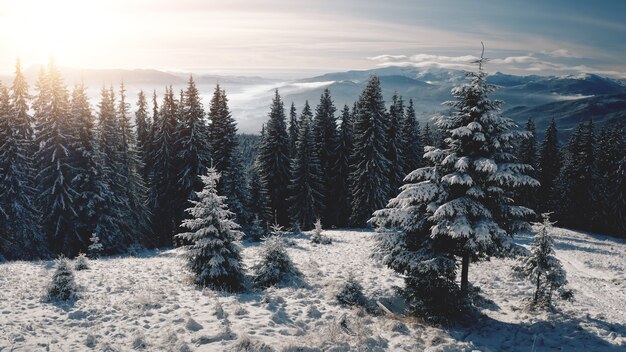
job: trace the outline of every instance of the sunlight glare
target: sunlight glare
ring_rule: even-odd
[[[21,0],[17,1],[4,2],[3,20],[10,20],[10,27],[15,29],[8,38],[14,47],[23,48],[19,52],[36,62],[46,62],[51,55],[64,63],[88,64],[89,54],[89,48],[95,45],[101,46],[110,43],[112,30],[116,24],[110,21],[111,13],[100,1],[68,0],[41,1],[33,0]]]

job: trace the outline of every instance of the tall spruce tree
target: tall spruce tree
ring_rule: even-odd
[[[287,185],[289,184],[290,173],[289,160],[289,139],[286,127],[285,114],[283,103],[277,90],[272,102],[268,121],[265,126],[265,135],[259,148],[258,160],[259,172],[262,181],[267,189],[270,202],[270,208],[276,222],[286,227],[289,223],[287,199],[288,195]]]
[[[390,191],[388,198],[396,195],[405,175],[404,168],[405,161],[402,147],[406,142],[402,140],[401,125],[404,115],[404,103],[402,97],[395,92],[392,98],[392,103],[387,115],[386,128],[386,156],[390,163],[388,171],[388,175]]]
[[[11,99],[7,88],[0,83],[0,256],[9,259],[31,259],[43,257],[47,255],[44,236],[39,225],[39,214],[34,206],[35,191],[32,176],[32,160],[30,156],[29,122],[27,86],[21,73],[18,61]]]
[[[407,175],[412,171],[422,166],[422,157],[424,150],[422,143],[421,133],[419,123],[416,118],[413,100],[409,99],[409,104],[404,114],[400,129],[401,153],[403,157],[403,174]]]
[[[147,237],[151,227],[149,223],[150,213],[147,204],[147,187],[144,179],[141,173],[144,168],[144,163],[141,156],[141,152],[138,148],[136,136],[130,118],[130,105],[126,101],[126,90],[123,81],[120,86],[119,99],[117,109],[117,117],[121,135],[121,171],[127,182],[124,197],[128,202],[127,219],[131,233],[132,241],[148,243],[152,241]]]
[[[73,159],[75,174],[71,181],[72,187],[76,192],[75,207],[77,215],[75,223],[76,231],[81,241],[80,251],[85,253],[90,242],[90,238],[95,231],[103,205],[103,196],[100,192],[106,192],[107,188],[101,182],[96,149],[94,145],[95,140],[94,129],[94,120],[88,99],[85,86],[81,83],[75,86],[72,93],[70,113],[71,126],[75,137],[73,141],[75,153]]]
[[[215,169],[209,168],[206,176],[200,176],[205,186],[202,191],[198,192],[196,197],[197,201],[192,201],[192,207],[185,210],[191,215],[191,219],[184,219],[182,226],[190,231],[179,233],[176,237],[188,243],[185,247],[187,251],[186,255],[189,267],[195,276],[194,282],[200,286],[206,286],[216,289],[223,289],[231,291],[238,291],[242,286],[244,276],[241,250],[237,242],[242,236],[238,225],[230,219],[232,215],[225,204],[225,198],[217,194],[216,186],[219,176]]]
[[[554,193],[555,181],[559,175],[562,163],[559,148],[557,125],[553,118],[545,132],[545,136],[539,148],[538,171],[538,180],[541,184],[538,190],[538,210],[543,213],[554,210],[552,207],[551,200]]]
[[[332,172],[335,178],[335,192],[333,196],[336,202],[336,225],[339,227],[344,227],[348,225],[348,221],[351,213],[351,196],[349,179],[350,171],[350,156],[352,152],[353,144],[353,126],[352,115],[348,106],[346,104],[342,111],[341,123],[338,134],[339,135],[334,168]]]
[[[100,180],[106,185],[101,194],[104,203],[103,207],[105,210],[99,216],[98,224],[95,232],[105,250],[109,252],[122,251],[130,241],[128,218],[129,203],[126,192],[128,180],[122,170],[122,147],[120,127],[116,114],[115,99],[113,89],[102,87],[100,101],[98,105],[98,150],[99,154],[98,163],[100,167]]]
[[[289,202],[290,208],[291,221],[293,225],[305,230],[311,229],[316,219],[320,216],[323,204],[323,182],[321,169],[312,129],[312,113],[307,100],[304,107],[298,124],[300,128],[298,134],[296,145],[296,154],[291,163],[291,179],[289,187],[290,195]]]
[[[612,221],[611,224],[611,231],[614,235],[626,237],[626,156],[619,163],[617,170],[614,175],[614,180],[612,183],[613,187],[610,195],[612,202],[610,203],[611,207],[609,210]]]
[[[318,151],[319,160],[322,178],[322,187],[323,207],[321,216],[324,226],[331,226],[336,224],[337,210],[336,203],[333,196],[336,191],[336,184],[335,176],[332,169],[336,162],[336,153],[338,142],[337,127],[335,114],[336,109],[332,100],[329,89],[324,89],[317,106],[313,123],[313,132],[315,145]]]
[[[187,87],[180,101],[181,106],[180,121],[178,125],[177,140],[177,145],[176,150],[178,151],[177,160],[179,173],[177,186],[178,192],[175,208],[180,209],[185,209],[190,206],[189,201],[195,198],[195,192],[200,192],[204,186],[200,176],[205,175],[210,163],[209,144],[207,137],[208,132],[205,120],[205,113],[198,90],[192,77],[190,76]],[[184,217],[184,213],[180,213],[179,222]]]
[[[385,126],[386,119],[385,108],[381,90],[380,81],[377,76],[371,76],[358,101],[356,114],[353,124],[353,147],[351,159],[351,168],[350,179],[352,198],[352,213],[349,221],[352,226],[363,227],[374,211],[385,206],[390,188],[388,177],[388,171],[390,167],[390,163],[385,154],[387,145]]]
[[[596,232],[615,234],[615,235],[626,234],[618,232],[619,226],[616,226],[620,215],[618,209],[615,205],[619,204],[619,196],[618,187],[623,183],[620,183],[618,173],[620,162],[626,155],[626,140],[624,136],[624,125],[619,123],[610,128],[606,127],[602,129],[598,137],[595,160],[597,171],[597,180],[594,184],[594,188],[593,192],[595,205],[593,209],[593,213],[592,230]]]
[[[218,193],[225,196],[227,204],[231,210],[235,213],[235,218],[239,223],[246,224],[248,216],[245,207],[246,202],[245,185],[242,172],[243,168],[238,152],[238,144],[236,123],[231,114],[228,104],[228,99],[224,90],[218,85],[217,85],[210,103],[209,116],[211,123],[209,126],[209,136],[211,144],[211,156],[214,168],[223,175],[218,184]]]
[[[72,133],[70,126],[68,92],[59,71],[51,59],[48,67],[47,74],[37,86],[40,95],[36,101],[35,112],[37,119],[36,129],[37,133],[36,142],[39,148],[35,155],[35,159],[39,169],[36,179],[38,188],[38,204],[42,210],[42,228],[47,238],[49,247],[53,253],[69,256],[76,255],[81,243],[73,223],[77,214],[74,208],[75,191],[71,186],[73,167],[71,163],[73,154],[72,147]]]
[[[501,102],[489,99],[489,94],[495,87],[487,83],[483,65],[485,58],[478,59],[478,72],[468,72],[469,82],[453,89],[452,93],[456,100],[447,103],[452,109],[450,114],[438,118],[436,123],[446,134],[447,148],[428,147],[425,156],[434,165],[418,169],[409,174],[400,194],[389,202],[387,208],[376,212],[371,223],[386,228],[380,236],[376,255],[389,267],[405,275],[406,293],[411,308],[428,315],[449,314],[459,309],[459,304],[466,300],[469,290],[468,274],[470,262],[494,255],[505,255],[510,247],[510,238],[516,234],[531,232],[531,227],[524,219],[534,214],[532,210],[514,204],[511,197],[517,187],[524,185],[538,185],[537,181],[525,174],[531,167],[518,163],[514,155],[514,141],[527,133],[511,130],[516,127],[512,120],[499,115]],[[461,286],[456,285],[457,257],[461,257]]]
[[[176,138],[178,119],[178,109],[171,85],[166,91],[155,125],[155,133],[151,148],[152,152],[150,163],[151,165],[149,203],[152,214],[152,224],[153,232],[157,245],[170,245],[179,225],[178,221],[182,218],[182,209],[175,208],[172,199],[178,199],[177,189],[178,177],[176,146]]]
[[[592,119],[587,123],[581,122],[571,137],[565,152],[563,165],[556,188],[557,204],[555,211],[561,225],[584,230],[592,230],[594,209],[596,205],[594,193],[594,189],[597,179],[597,165],[595,161],[595,139]]]
[[[422,129],[421,134],[421,136],[422,142],[425,147],[428,146],[434,146],[436,145],[434,135],[433,137],[433,132],[431,128],[430,124],[426,123]]]
[[[261,177],[259,171],[260,167],[258,157],[250,170],[248,186],[249,192],[248,208],[252,217],[259,220],[262,227],[267,229],[273,221],[273,217],[270,205],[269,195],[265,183]]]
[[[534,178],[538,178],[538,155],[535,124],[532,118],[529,118],[525,126],[525,130],[529,133],[529,137],[519,141],[518,158],[522,163],[532,166],[533,170],[529,171],[529,175]],[[519,190],[516,198],[520,204],[532,209],[536,209],[537,203],[537,192],[538,188],[532,187],[521,187]]]
[[[290,109],[289,120],[289,126],[288,128],[290,148],[290,156],[291,158],[295,157],[296,151],[296,144],[298,137],[299,129],[298,118],[296,108],[294,103],[292,102]]]
[[[151,120],[148,114],[148,104],[146,96],[142,89],[138,94],[137,109],[135,112],[137,151],[139,154],[143,164],[143,166],[140,172],[145,183],[148,179],[147,167],[146,166],[149,149],[152,124]]]

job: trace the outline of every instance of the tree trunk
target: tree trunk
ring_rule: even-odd
[[[467,298],[468,294],[468,278],[469,266],[470,260],[469,253],[465,253],[462,257],[462,262],[461,283],[461,293],[463,298]]]
[[[541,274],[539,273],[537,277],[536,289],[534,297],[534,303],[536,304],[538,300],[538,297],[540,289],[540,280]]]

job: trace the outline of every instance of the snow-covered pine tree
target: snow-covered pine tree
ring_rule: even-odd
[[[363,227],[374,211],[384,207],[390,190],[388,179],[389,161],[386,157],[386,133],[385,129],[386,115],[379,77],[371,76],[357,103],[357,110],[353,125],[353,147],[351,159],[351,168],[350,179],[352,199],[352,211],[349,222],[352,226]]]
[[[89,258],[94,259],[95,259],[99,258],[103,250],[103,246],[100,242],[100,238],[98,237],[96,233],[94,233],[90,238],[90,244],[88,247],[88,254]]]
[[[28,87],[25,81],[18,61],[16,68],[16,76],[13,83],[11,99],[6,88],[0,82],[0,255],[8,259],[29,259],[45,257],[47,253],[46,245],[44,236],[39,225],[39,214],[34,204],[35,194],[31,153],[32,133],[28,104]]]
[[[173,208],[172,199],[177,199],[177,191],[178,171],[176,163],[176,135],[178,119],[178,110],[171,85],[166,91],[155,125],[155,133],[151,148],[151,171],[150,180],[149,203],[152,214],[152,225],[155,242],[158,246],[171,245],[173,237],[179,224],[175,222],[181,210]]]
[[[535,290],[532,302],[533,305],[551,305],[552,296],[554,291],[559,291],[566,294],[566,297],[571,297],[570,293],[563,291],[564,286],[567,284],[566,273],[555,254],[554,248],[554,240],[550,234],[554,222],[551,222],[548,213],[542,214],[543,221],[534,225],[539,228],[534,237],[530,255],[521,257],[520,263],[513,268],[514,272],[524,278],[529,279],[535,286]]]
[[[56,260],[55,259],[56,269],[50,283],[47,288],[46,298],[48,302],[69,301],[77,298],[76,293],[77,289],[74,278],[74,274],[68,259],[62,257]]]
[[[263,287],[267,287],[275,285],[282,281],[291,280],[299,280],[302,275],[300,271],[295,266],[284,247],[284,240],[277,230],[273,234],[265,238],[262,247],[259,258],[252,268],[255,275],[254,281],[256,285]]]
[[[52,60],[48,66],[48,70],[42,82],[37,87],[40,95],[37,99],[35,107],[36,123],[36,143],[39,147],[34,157],[39,169],[36,179],[38,191],[37,203],[42,210],[42,228],[47,238],[50,250],[55,254],[76,255],[80,241],[75,229],[74,222],[76,215],[73,202],[76,195],[74,190],[71,186],[73,168],[72,161],[72,133],[70,123],[68,93],[60,73]]]
[[[74,268],[76,271],[80,271],[89,269],[89,260],[85,254],[81,252],[76,256]]]
[[[290,158],[294,158],[296,153],[296,144],[298,136],[299,130],[298,118],[296,108],[294,103],[292,102],[290,109],[289,120],[289,125],[288,129],[290,149]]]
[[[335,153],[336,157],[334,166],[332,172],[335,178],[335,192],[333,196],[336,202],[336,219],[335,224],[339,227],[344,227],[348,225],[348,220],[351,213],[351,199],[349,178],[350,172],[350,157],[352,150],[352,115],[348,106],[346,104],[342,111],[342,119],[338,134],[339,135],[337,149]]]
[[[322,173],[319,162],[317,146],[315,144],[312,126],[312,114],[307,100],[304,107],[298,124],[300,128],[296,144],[296,153],[291,162],[291,180],[289,186],[290,197],[289,198],[289,207],[292,224],[297,225],[300,229],[307,230],[312,228],[315,219],[320,217],[323,205],[323,184]]]
[[[405,293],[412,308],[427,315],[449,314],[459,309],[459,304],[467,300],[469,289],[468,275],[470,262],[492,255],[506,255],[511,247],[509,239],[514,235],[532,231],[525,219],[534,214],[532,210],[514,204],[511,196],[518,187],[525,185],[538,185],[537,181],[525,174],[531,166],[518,163],[513,155],[514,141],[528,133],[512,130],[516,126],[511,119],[499,115],[500,101],[490,100],[488,95],[495,88],[486,82],[483,67],[485,58],[477,60],[478,72],[467,72],[469,82],[453,89],[452,93],[456,100],[447,104],[452,107],[450,115],[438,117],[436,123],[446,134],[447,149],[428,147],[424,156],[433,165],[418,169],[409,174],[400,194],[389,201],[387,208],[375,212],[371,222],[383,228],[375,255],[391,268],[405,275]],[[461,289],[456,285],[456,263],[461,258]]]
[[[288,210],[287,200],[288,194],[287,187],[289,183],[290,174],[289,157],[289,139],[286,127],[285,114],[283,104],[277,89],[271,105],[269,116],[269,120],[265,125],[265,135],[259,148],[258,158],[259,174],[267,190],[269,198],[271,211],[275,216],[278,223],[282,225],[288,225],[289,221],[287,210]]]
[[[336,154],[338,142],[337,126],[335,114],[336,109],[332,100],[329,89],[325,88],[321,96],[319,104],[317,105],[312,125],[315,146],[317,149],[321,173],[323,205],[321,217],[323,223],[327,226],[334,226],[336,223],[337,210],[334,195],[336,191],[335,175],[333,173],[333,168],[336,163]]]
[[[150,142],[150,135],[152,127],[152,123],[148,113],[148,104],[146,96],[142,89],[138,94],[137,109],[135,112],[137,151],[142,161],[143,166],[140,172],[143,178],[144,182],[147,182],[149,178],[146,165]]]
[[[402,143],[401,149],[404,163],[403,162],[404,169],[403,171],[404,175],[408,175],[412,171],[422,166],[422,156],[424,152],[424,148],[421,140],[419,123],[416,118],[413,100],[409,99],[409,104],[404,114],[400,130],[400,139]]]
[[[188,232],[179,233],[176,237],[190,244],[184,246],[188,266],[195,276],[194,282],[200,286],[207,286],[217,290],[237,291],[242,288],[243,274],[241,251],[237,242],[243,235],[239,230],[239,226],[230,219],[232,215],[225,204],[225,197],[218,195],[216,189],[219,176],[215,169],[209,167],[207,175],[201,177],[205,189],[197,193],[197,200],[191,200],[193,206],[185,210],[191,215],[191,219],[185,219],[181,226],[189,230]]]
[[[123,81],[120,85],[119,97],[117,109],[117,118],[121,134],[121,172],[127,181],[124,198],[128,200],[129,207],[126,214],[126,220],[129,226],[131,241],[135,243],[141,242],[145,243],[152,242],[149,238],[150,224],[150,212],[147,205],[147,187],[141,172],[144,168],[144,164],[138,147],[134,129],[130,120],[130,105],[126,101],[126,90]]]
[[[228,99],[225,91],[218,85],[217,85],[210,103],[209,116],[211,123],[209,126],[209,137],[211,145],[211,159],[215,168],[222,176],[218,185],[218,193],[225,196],[230,210],[235,214],[235,218],[238,223],[245,224],[248,220],[248,213],[245,208],[247,196],[245,190],[245,184],[243,176],[243,167],[241,159],[238,153],[238,143],[236,122],[232,116],[228,104]]]
[[[529,171],[528,173],[531,177],[536,178],[538,177],[537,168],[538,170],[538,155],[535,124],[533,119],[529,118],[525,126],[525,130],[529,133],[529,137],[524,139],[519,142],[519,146],[517,154],[520,162],[532,166],[533,170]],[[537,188],[533,187],[522,187],[517,191],[516,200],[522,205],[535,210],[537,203]]]
[[[29,87],[21,68],[21,63],[19,59],[16,61],[15,74],[11,89],[11,99],[14,111],[14,128],[20,140],[27,141],[29,149],[31,146],[33,138],[32,118],[29,113],[29,101],[32,98],[29,93]],[[32,157],[29,153],[27,156]],[[32,149],[27,150],[31,151]]]
[[[99,193],[103,201],[97,225],[94,232],[99,238],[106,251],[122,251],[130,241],[128,220],[129,203],[126,192],[128,181],[122,170],[121,135],[119,124],[116,114],[114,93],[112,88],[108,89],[103,86],[98,107],[98,162],[100,172],[99,179],[105,186],[99,188]]]
[[[542,212],[548,212],[552,207],[551,200],[554,194],[555,181],[559,175],[562,163],[559,149],[557,125],[553,118],[545,132],[545,136],[539,148],[538,171],[538,180],[541,184],[538,190],[538,209]]]
[[[404,118],[404,103],[401,96],[394,92],[386,122],[386,157],[390,163],[388,171],[389,189],[390,192],[386,198],[394,197],[398,192],[399,187],[400,187],[405,176],[405,160],[402,146],[407,142],[402,139],[403,135],[401,131],[402,122]]]

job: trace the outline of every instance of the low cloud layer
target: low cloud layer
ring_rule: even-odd
[[[567,63],[573,59],[580,59],[580,57],[563,48],[548,52],[532,53],[524,55],[490,58],[487,68],[489,72],[501,72],[519,74],[567,74],[590,73],[621,78],[626,77],[626,73],[612,70],[599,69],[590,65],[578,62],[574,63]],[[399,66],[406,67],[429,68],[471,70],[476,68],[475,62],[479,58],[471,55],[457,56],[447,56],[424,54],[414,55],[381,55],[368,58],[375,62],[378,67]]]

